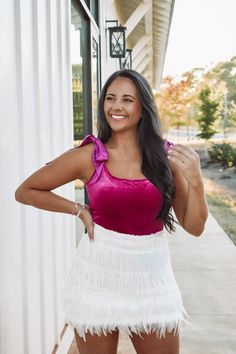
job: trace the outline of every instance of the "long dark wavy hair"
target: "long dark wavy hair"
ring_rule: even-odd
[[[164,146],[164,140],[162,136],[160,125],[160,121],[151,87],[147,80],[140,74],[133,70],[127,69],[123,69],[113,73],[106,82],[101,93],[98,105],[98,138],[104,143],[108,142],[112,132],[110,126],[108,125],[104,111],[104,102],[107,90],[107,89],[114,80],[121,77],[128,78],[133,81],[137,89],[142,108],[141,118],[138,124],[137,133],[142,162],[141,169],[146,178],[152,182],[162,193],[163,197],[163,202],[161,210],[157,216],[157,220],[162,220],[166,229],[170,232],[175,230],[173,216],[171,212],[175,189],[172,175]]]

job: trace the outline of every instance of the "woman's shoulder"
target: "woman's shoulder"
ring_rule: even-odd
[[[73,153],[78,155],[79,156],[84,156],[85,158],[90,157],[92,156],[93,152],[96,147],[96,143],[97,139],[95,136],[91,135],[87,135],[78,145],[71,149],[69,150]]]
[[[92,148],[93,154],[93,160],[94,162],[99,161],[104,161],[108,160],[108,153],[106,148],[102,141],[98,138],[91,134],[89,135],[87,135],[79,147],[82,148],[87,147],[88,145],[88,149],[90,152]]]
[[[89,181],[92,182],[96,182],[99,177],[101,173],[103,168],[104,162],[108,160],[108,152],[105,146],[100,139],[91,134],[91,135],[86,136],[84,140],[82,142],[79,147],[79,150],[83,149],[88,154],[88,159],[90,162],[90,164],[92,160],[93,169],[93,173],[89,173],[90,177],[85,179],[86,183]],[[91,176],[93,176],[92,180]],[[95,173],[94,171],[95,168]]]
[[[97,138],[92,134],[89,134],[85,136],[85,137],[80,144],[79,147],[88,146],[86,145],[91,145],[91,146],[95,144],[95,146],[98,142],[100,140]]]
[[[92,146],[96,146],[94,147],[101,150],[101,151],[106,150],[105,146],[101,140],[99,138],[92,134],[88,134],[83,140],[79,146],[79,147],[83,147],[88,145]]]
[[[76,179],[87,180],[93,171],[93,160],[92,158],[93,144],[88,144],[80,149],[77,147],[72,148],[66,151],[51,161],[46,163],[47,172],[51,175],[62,176],[60,177],[65,179],[62,181],[71,181]]]
[[[79,153],[86,154],[90,154],[92,153],[94,149],[94,145],[95,145],[92,141],[88,141],[85,143],[84,144],[84,139],[80,144],[73,149],[74,150],[78,151]]]

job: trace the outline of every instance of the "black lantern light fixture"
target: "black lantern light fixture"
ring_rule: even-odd
[[[116,23],[116,26],[108,27],[109,33],[109,41],[110,53],[110,57],[115,58],[125,58],[126,52],[126,40],[125,35],[126,27],[119,25],[117,20],[107,20],[106,23]]]
[[[120,58],[120,69],[132,69],[132,49],[126,49],[126,53],[125,58]]]

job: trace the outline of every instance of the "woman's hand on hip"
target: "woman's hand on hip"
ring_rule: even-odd
[[[81,213],[79,217],[82,221],[87,231],[89,238],[91,241],[94,240],[94,224],[92,216],[90,211],[89,206],[86,206],[86,207]]]

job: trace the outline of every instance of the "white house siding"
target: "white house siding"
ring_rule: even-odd
[[[72,216],[47,212],[18,204],[14,198],[14,190],[27,176],[50,160],[73,146],[71,91],[71,70],[69,52],[70,0],[9,0],[1,4],[0,37],[0,68],[1,72],[0,83],[0,156],[1,166],[0,181],[1,185],[0,220],[0,354],[42,354],[51,353],[55,344],[59,342],[59,336],[64,325],[62,309],[62,291],[64,279],[71,263],[75,245],[75,225]],[[74,184],[69,184],[56,191],[67,198],[74,199]]]

